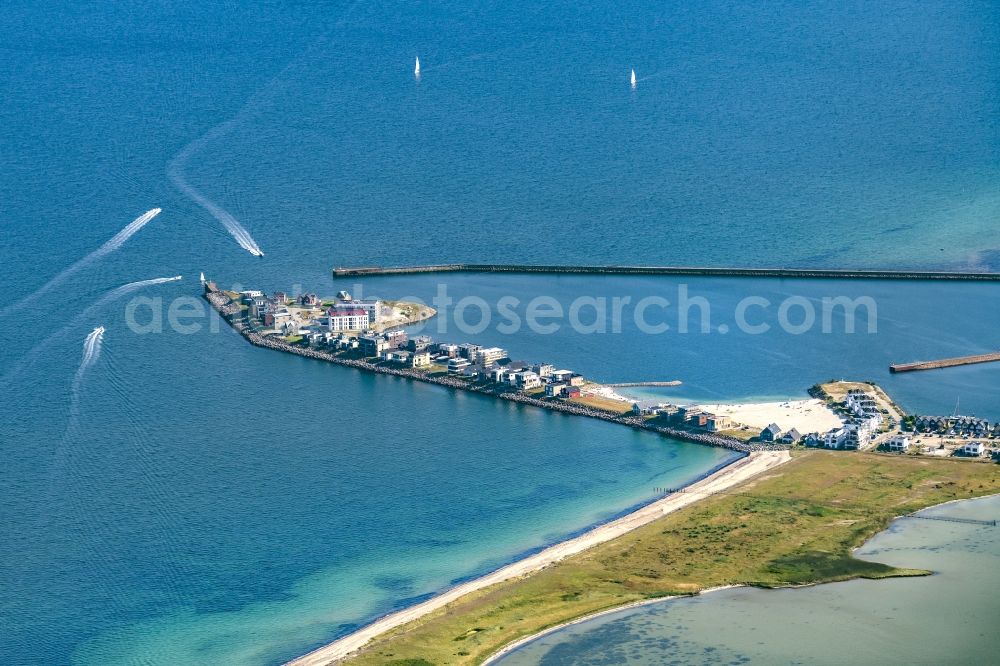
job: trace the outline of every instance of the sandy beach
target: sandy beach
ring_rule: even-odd
[[[842,425],[840,418],[826,406],[823,401],[816,399],[807,399],[776,402],[720,404],[701,404],[700,407],[712,413],[728,416],[735,421],[756,428],[763,428],[774,422],[785,431],[794,428],[804,435],[811,432],[822,433]]]
[[[626,403],[629,407],[635,401],[616,391],[613,387],[595,384],[594,384],[587,386],[588,393],[607,399]]]
[[[553,546],[477,579],[459,585],[415,606],[392,613],[353,633],[287,663],[291,666],[319,666],[334,663],[356,652],[377,636],[443,607],[467,594],[498,583],[530,574],[572,555],[615,538],[689,505],[710,494],[724,491],[791,460],[788,451],[761,451],[752,453],[688,487],[687,492],[670,495],[611,522],[598,526],[586,533]]]

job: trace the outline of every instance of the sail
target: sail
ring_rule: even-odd
[[[421,75],[420,74],[420,64],[419,57],[417,57],[415,63],[415,67],[414,74],[417,76]]]
[[[631,87],[634,88],[636,87],[636,75],[634,69],[631,70],[631,75],[630,79]]]

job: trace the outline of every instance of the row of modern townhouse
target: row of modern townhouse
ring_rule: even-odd
[[[992,423],[986,419],[969,416],[931,416],[917,415],[904,422],[904,429],[925,433],[938,433],[953,436],[964,437],[988,438],[986,437],[1000,438],[1000,422]]]
[[[356,351],[361,356],[412,368],[442,367],[448,374],[489,381],[523,391],[528,391],[543,388],[547,397],[577,398],[581,396],[581,388],[585,382],[583,375],[570,370],[560,369],[545,363],[530,364],[510,359],[507,350],[497,347],[486,347],[469,343],[456,344],[444,342],[435,342],[431,337],[423,335],[409,337],[403,329],[393,329],[382,332],[366,331],[357,336],[329,331],[310,333],[303,337],[307,344],[328,347],[338,351]]]
[[[632,403],[632,413],[639,416],[652,416],[662,418],[671,423],[691,427],[696,427],[711,432],[718,432],[729,429],[734,426],[732,420],[728,417],[709,412],[697,406],[680,406],[672,404],[653,401],[641,401]]]

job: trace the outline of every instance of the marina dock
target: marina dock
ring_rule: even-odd
[[[926,370],[966,365],[991,362],[1000,361],[1000,352],[994,352],[985,354],[957,357],[938,360],[896,364],[890,365],[890,372],[897,373]]]
[[[987,272],[872,270],[807,268],[756,268],[722,267],[672,266],[582,265],[481,264],[454,263],[432,265],[391,267],[340,267],[332,269],[333,278],[386,276],[428,273],[538,273],[561,274],[703,276],[738,277],[761,277],[825,279],[935,280],[960,281],[1000,281],[1000,273]]]

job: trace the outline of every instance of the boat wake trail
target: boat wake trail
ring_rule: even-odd
[[[111,290],[95,303],[84,310],[75,317],[64,327],[31,349],[0,381],[7,384],[28,366],[46,349],[70,331],[77,327],[83,320],[110,302],[145,287],[182,280],[182,276],[175,276],[171,277],[157,278],[128,283]],[[96,351],[99,355],[100,347],[99,341],[96,345]]]
[[[118,249],[130,238],[161,212],[161,208],[154,208],[141,215],[126,226],[96,250],[70,266],[54,277],[37,290],[16,303],[0,310],[0,316],[8,314],[22,307],[29,302],[47,292],[63,282],[70,276],[88,265]]]
[[[75,379],[75,383],[80,381],[84,373],[95,364],[99,357],[101,352],[105,330],[104,326],[98,326],[88,335],[84,342],[83,349],[83,357]]]
[[[117,249],[127,240],[137,232],[162,211],[160,208],[153,208],[135,219],[99,248],[79,263],[92,261],[102,257]]]
[[[94,365],[100,356],[105,330],[104,326],[98,326],[84,339],[82,360],[72,382],[68,420],[65,433],[54,453],[54,461],[49,482],[49,496],[65,470],[68,443],[76,437],[78,429],[80,396],[80,391],[84,377],[88,369]]]
[[[282,85],[291,70],[314,56],[326,58],[325,51],[329,35],[323,35],[298,58],[292,60],[260,89],[249,97],[245,104],[234,117],[216,126],[184,147],[167,165],[166,173],[173,185],[182,193],[194,201],[223,225],[241,247],[253,255],[263,257],[263,252],[249,233],[233,215],[207,197],[187,182],[184,172],[187,163],[194,154],[204,148],[209,142],[223,137],[239,124],[278,89]],[[335,24],[336,29],[342,28],[358,7],[364,4],[359,0],[354,0],[345,8],[341,17]]]
[[[184,175],[184,167],[191,156],[206,145],[210,141],[228,133],[236,123],[240,116],[219,125],[186,146],[169,162],[167,169],[167,175],[176,188],[194,201],[220,222],[233,237],[239,245],[253,255],[262,257],[264,254],[246,229],[236,220],[234,216],[202,194],[188,183]]]

